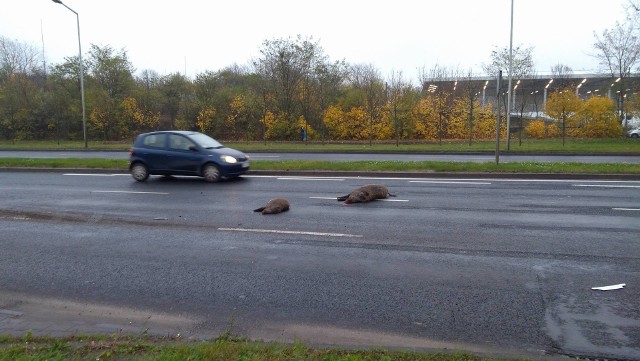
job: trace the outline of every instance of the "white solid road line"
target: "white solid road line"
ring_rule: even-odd
[[[67,176],[84,176],[103,177],[123,176],[131,176],[128,174],[105,174],[95,173],[97,174],[89,173],[65,173],[62,175]]]
[[[90,191],[90,193],[114,193],[133,194],[154,194],[163,195],[167,195],[170,193],[162,192],[153,192],[133,191],[116,191],[98,190],[93,190],[95,191]]]
[[[601,184],[574,184],[571,186],[578,187],[591,187],[610,188],[640,188],[640,185],[621,185]]]
[[[316,181],[343,181],[346,179],[342,178],[328,178],[308,177],[279,177],[276,179],[281,180],[295,180]]]
[[[411,180],[413,181],[409,181],[409,183],[423,183],[444,184],[463,184],[482,185],[490,185],[493,183],[489,182],[468,181],[440,181],[420,180]]]
[[[613,210],[626,211],[640,211],[640,208],[612,208]]]
[[[336,233],[314,232],[306,231],[291,231],[283,230],[261,229],[235,228],[222,228],[222,227],[217,230],[226,231],[244,232],[267,233],[285,234],[302,235],[324,236],[331,237],[340,237],[359,238],[364,237],[361,235],[348,234]]]

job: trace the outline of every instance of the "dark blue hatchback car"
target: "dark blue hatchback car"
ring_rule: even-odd
[[[203,177],[208,182],[216,182],[223,178],[230,178],[239,176],[249,171],[250,163],[248,156],[240,151],[226,147],[216,140],[203,133],[188,131],[158,131],[138,135],[133,146],[129,151],[129,169],[133,178],[137,181],[142,182],[146,181],[150,175],[174,175],[197,176]]]

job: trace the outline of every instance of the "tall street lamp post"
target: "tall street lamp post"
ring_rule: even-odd
[[[78,13],[69,7],[60,0],[52,0],[54,3],[61,4],[76,15],[77,19],[78,42],[79,46],[79,57],[80,81],[81,95],[82,113],[83,131],[84,147],[88,149],[87,132],[86,121],[85,98],[84,94],[83,67],[80,32],[79,15]]]
[[[512,90],[513,56],[513,16],[514,0],[511,0],[511,10],[510,33],[509,60],[508,90],[507,97],[506,132],[506,146],[507,150],[510,150],[510,119],[512,100]]]

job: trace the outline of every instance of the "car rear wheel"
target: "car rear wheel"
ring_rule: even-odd
[[[139,182],[143,182],[147,180],[149,176],[149,173],[147,168],[144,164],[140,163],[135,163],[131,168],[131,174],[134,179]]]
[[[202,176],[204,177],[205,181],[212,183],[214,182],[218,182],[221,178],[221,174],[219,169],[216,165],[212,164],[206,164],[203,169]]]
[[[639,134],[633,133],[635,134],[631,134],[631,138],[638,138],[639,136]]]

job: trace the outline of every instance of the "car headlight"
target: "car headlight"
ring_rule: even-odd
[[[237,163],[237,159],[235,157],[227,155],[223,155],[220,157],[222,161],[228,163],[232,164]]]

